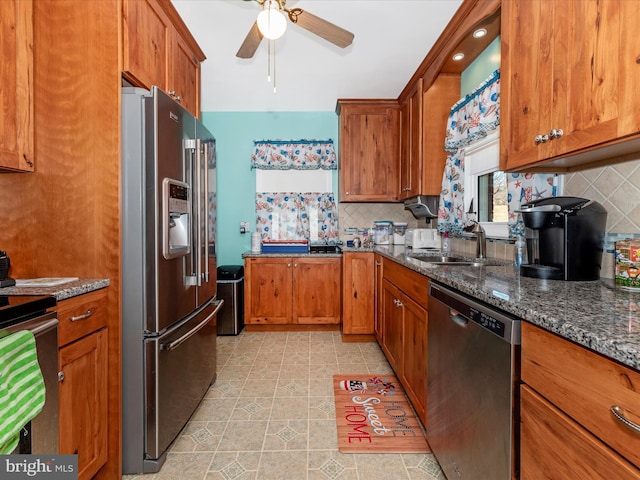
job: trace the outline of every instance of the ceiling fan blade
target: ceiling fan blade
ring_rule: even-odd
[[[354,34],[323,19],[306,11],[299,8],[295,8],[287,11],[291,21],[301,27],[309,31],[342,48],[349,46],[352,42],[354,38]]]
[[[254,23],[244,40],[237,53],[236,56],[240,58],[252,58],[256,51],[263,37],[258,27],[257,22]]]

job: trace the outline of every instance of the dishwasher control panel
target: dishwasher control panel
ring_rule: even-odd
[[[487,329],[491,331],[499,336],[504,338],[505,332],[505,324],[501,321],[492,316],[471,307],[470,310],[472,320]]]

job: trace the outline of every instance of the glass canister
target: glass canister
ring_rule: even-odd
[[[403,222],[393,222],[393,243],[396,245],[405,245],[405,236],[408,224],[409,223]]]
[[[380,221],[374,221],[374,243],[377,245],[389,245],[392,240],[393,230],[391,221],[382,220]]]

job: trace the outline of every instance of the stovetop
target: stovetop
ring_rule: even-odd
[[[0,295],[0,328],[15,324],[27,320],[45,312],[49,308],[56,307],[56,297],[43,295]]]

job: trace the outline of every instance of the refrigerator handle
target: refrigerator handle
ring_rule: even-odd
[[[203,279],[205,283],[208,283],[210,274],[209,269],[209,208],[210,208],[208,195],[209,187],[209,149],[210,147],[209,142],[204,142],[204,149],[202,157],[203,161],[204,177],[204,187],[202,193],[204,201],[203,221],[204,227],[204,270]]]
[[[202,142],[200,139],[196,139],[196,145],[194,158],[195,160],[195,178],[196,184],[195,191],[197,192],[196,197],[196,219],[196,249],[195,262],[196,286],[202,286],[202,259],[203,243],[202,232],[204,223],[203,212],[203,200],[202,169],[202,155],[201,151],[202,147]]]

